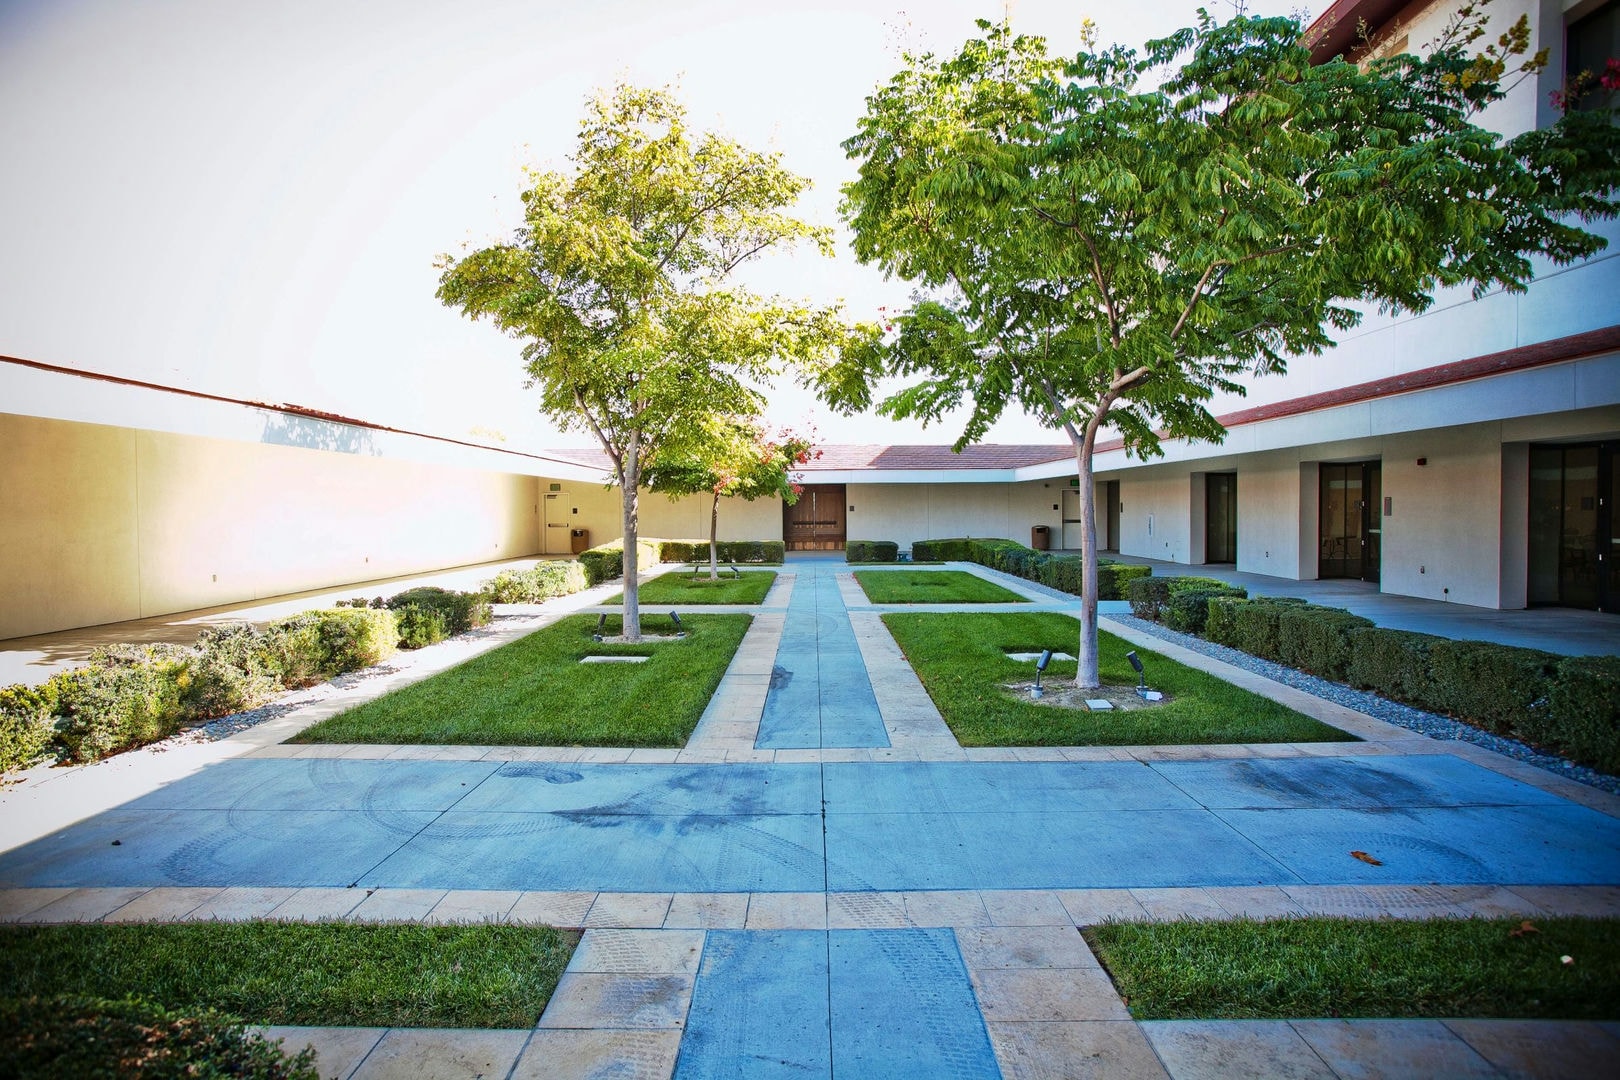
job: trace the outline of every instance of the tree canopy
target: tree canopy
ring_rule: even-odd
[[[715,415],[695,430],[693,437],[665,447],[651,463],[647,476],[648,489],[676,498],[706,493],[711,496],[710,547],[710,578],[718,578],[717,537],[720,500],[724,497],[748,500],[775,497],[792,506],[802,489],[795,479],[794,469],[819,455],[812,438],[785,429],[771,436],[758,418]]]
[[[829,254],[829,230],[804,223],[787,212],[810,182],[785,168],[776,154],[755,152],[719,135],[689,133],[684,108],[669,91],[622,86],[589,102],[569,171],[530,171],[523,196],[524,222],[507,241],[441,260],[439,299],[475,319],[485,319],[523,342],[522,357],[543,412],[562,427],[588,429],[607,453],[623,497],[626,637],[639,638],[636,549],[638,493],[644,471],[660,447],[717,414],[751,414],[761,407],[760,385],[788,364],[817,362],[846,334],[835,309],[758,296],[730,280],[735,269],[767,251],[808,243]]]
[[[971,408],[958,447],[980,436],[1013,403],[1071,438],[1079,471],[1085,568],[1079,682],[1096,686],[1096,550],[1091,459],[1099,431],[1110,428],[1138,456],[1155,454],[1165,436],[1219,441],[1225,432],[1205,405],[1217,391],[1242,393],[1248,377],[1284,371],[1290,355],[1320,353],[1370,306],[1393,312],[1423,310],[1441,286],[1523,289],[1532,277],[1532,255],[1564,263],[1595,253],[1604,243],[1570,220],[1614,216],[1618,137],[1608,118],[1570,113],[1552,127],[1506,139],[1476,122],[1479,110],[1506,95],[1504,81],[1536,69],[1524,20],[1478,54],[1469,50],[1484,28],[1479,5],[1468,5],[1427,55],[1313,64],[1297,23],[1288,19],[1210,18],[1137,49],[1098,46],[1092,32],[1072,60],[1049,57],[1044,40],[989,22],[953,56],[907,56],[901,71],[873,94],[846,151],[860,165],[842,206],[860,259],[920,285],[914,304],[822,383],[830,399],[849,408],[867,407],[874,379],[893,373],[914,381],[879,406],[887,415],[938,419],[960,406]]]

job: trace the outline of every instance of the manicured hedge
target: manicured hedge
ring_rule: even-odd
[[[1542,651],[1486,642],[1453,640],[1432,635],[1377,627],[1367,620],[1338,609],[1309,605],[1299,599],[1264,597],[1251,600],[1219,597],[1209,599],[1205,635],[1209,640],[1405,702],[1556,753],[1611,774],[1620,774],[1620,657],[1562,657]]]
[[[782,564],[785,560],[785,545],[783,541],[730,540],[716,542],[716,557],[718,562],[730,564]],[[698,562],[707,563],[710,556],[710,546],[708,540],[657,540],[660,561],[666,562],[691,563]]]
[[[971,561],[1075,595],[1082,595],[1083,561],[1080,556],[1037,551],[1015,541],[1004,539],[950,538],[914,542],[912,549],[912,561]],[[1131,580],[1151,576],[1151,567],[1098,560],[1098,600],[1125,599],[1125,592]]]
[[[1277,623],[1278,657],[1282,662],[1327,679],[1344,682],[1351,656],[1350,634],[1353,630],[1371,627],[1372,621],[1343,610],[1308,605],[1286,606],[1279,612]]]
[[[576,593],[588,587],[585,567],[578,560],[540,562],[528,570],[504,570],[482,586],[482,590],[493,603],[539,603],[551,598]]]
[[[1146,576],[1128,581],[1126,593],[1134,615],[1154,621],[1163,620],[1168,627],[1179,631],[1197,633],[1203,631],[1208,615],[1208,600],[1217,597],[1247,597],[1247,591],[1215,579],[1200,577],[1168,577]]]
[[[397,620],[393,612],[385,609],[358,609],[346,608],[304,612],[272,624],[267,630],[268,650],[279,670],[282,683],[287,686],[303,686],[327,680],[339,674],[373,665],[394,654],[399,640]]]
[[[1620,657],[1569,657],[1561,661],[1544,700],[1531,711],[1551,743],[1560,747],[1575,760],[1582,761],[1610,774],[1620,774]]]
[[[873,541],[854,540],[846,542],[846,563],[892,563],[898,560],[898,544],[890,541]]]
[[[584,569],[588,584],[592,586],[623,577],[623,538],[580,552],[579,560]],[[662,541],[642,537],[637,540],[637,567],[646,567],[654,565],[661,561],[659,549]]]

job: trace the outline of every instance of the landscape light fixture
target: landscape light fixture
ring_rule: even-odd
[[[677,611],[671,611],[669,614],[677,632],[677,637],[685,637],[685,631],[679,615]]]
[[[606,622],[608,617],[606,613],[600,613],[595,630],[592,635],[594,640],[599,642],[604,639]]]
[[[1030,692],[1032,698],[1039,699],[1044,696],[1044,690],[1042,686],[1042,676],[1051,661],[1053,653],[1051,649],[1044,649],[1036,662],[1036,681]]]
[[[1146,690],[1144,667],[1138,656],[1134,651],[1129,651],[1125,657],[1139,676],[1139,683],[1137,689],[1139,694]]]

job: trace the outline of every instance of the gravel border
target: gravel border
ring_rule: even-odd
[[[1569,761],[1559,756],[1540,751],[1518,741],[1493,734],[1451,718],[1432,713],[1338,683],[1189,634],[1179,632],[1129,614],[1107,616],[1122,625],[1343,706],[1438,740],[1466,741],[1511,758],[1517,759],[1610,793],[1620,794],[1620,778]]]

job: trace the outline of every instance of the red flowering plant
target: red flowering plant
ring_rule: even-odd
[[[1564,87],[1550,93],[1550,101],[1554,109],[1562,113],[1567,113],[1574,109],[1602,108],[1607,105],[1612,107],[1615,92],[1620,90],[1620,58],[1610,57],[1606,61],[1603,71],[1595,74],[1589,70],[1583,70],[1568,79]],[[1601,90],[1602,96],[1588,98]]]

